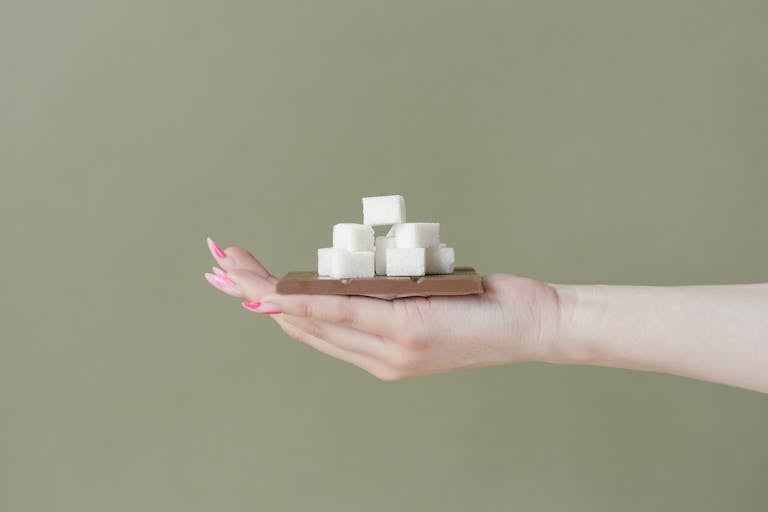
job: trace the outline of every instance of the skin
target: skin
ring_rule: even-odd
[[[220,290],[234,296],[262,303],[256,312],[267,313],[290,336],[324,353],[352,364],[385,381],[397,381],[425,375],[465,369],[529,361],[606,366],[667,373],[768,392],[768,284],[674,287],[649,287],[551,284],[501,273],[484,277],[485,293],[479,296],[414,298],[390,300],[350,296],[284,295],[275,293],[276,280],[256,258],[243,248],[230,247],[213,256],[234,284]]]

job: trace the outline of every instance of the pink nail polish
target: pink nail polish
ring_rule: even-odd
[[[208,281],[215,286],[222,288],[236,286],[235,282],[224,276],[215,275],[210,273],[206,273],[205,276]]]
[[[205,273],[204,275],[207,281],[213,286],[218,289],[224,291],[221,289],[225,286],[222,285],[224,284],[219,281],[218,277],[213,274],[209,273]]]
[[[245,301],[241,303],[243,307],[251,311],[258,312],[258,308],[261,306],[261,302]]]
[[[227,278],[222,279],[222,276],[218,276],[210,273],[205,273],[206,280],[213,286],[220,291],[236,298],[241,298],[245,296],[237,284]]]
[[[242,303],[243,307],[251,311],[257,312],[257,313],[270,315],[283,313],[277,305],[259,302],[246,302],[248,301]]]
[[[208,236],[207,241],[209,249],[216,259],[226,259],[227,257],[226,253]]]
[[[226,274],[222,274],[218,275],[213,276],[216,278],[225,285],[228,286],[237,286],[235,282],[229,278]]]

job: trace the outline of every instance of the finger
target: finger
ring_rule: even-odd
[[[283,314],[280,319],[315,337],[323,340],[341,349],[378,359],[384,358],[387,344],[380,336],[359,331],[355,329],[310,318]]]
[[[231,269],[241,269],[248,270],[272,282],[277,282],[277,278],[272,275],[249,251],[239,247],[228,247],[226,250],[228,256],[231,260]]]
[[[264,297],[264,301],[277,305],[283,313],[299,317],[307,317],[326,322],[353,328],[360,331],[387,337],[391,337],[402,329],[401,319],[397,313],[392,301],[356,296],[308,295],[275,294]]]
[[[239,269],[243,269],[248,270],[267,279],[276,281],[277,279],[248,251],[239,247],[230,247],[223,249],[210,238],[208,238],[207,243],[211,253],[223,270],[228,271]]]
[[[304,331],[295,325],[290,323],[282,316],[275,316],[273,318],[288,336],[312,347],[320,352],[340,360],[354,365],[364,370],[368,371],[373,366],[373,362],[364,355],[354,352],[345,350]]]
[[[218,274],[205,273],[204,276],[209,283],[220,291],[233,297],[239,298],[243,298],[244,294],[238,285],[233,281],[227,277],[226,273]]]
[[[252,271],[243,269],[236,269],[228,272],[227,275],[238,287],[246,298],[251,301],[260,301],[263,296],[275,293],[276,287],[276,280],[264,277]]]

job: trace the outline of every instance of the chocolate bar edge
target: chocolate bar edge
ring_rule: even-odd
[[[454,274],[442,275],[428,275],[415,280],[408,277],[395,277],[379,276],[372,278],[368,278],[344,280],[325,278],[318,278],[316,272],[289,272],[277,284],[277,292],[283,294],[308,294],[386,296],[393,298],[416,296],[455,296],[479,294],[484,292],[482,277],[469,267],[457,267]]]

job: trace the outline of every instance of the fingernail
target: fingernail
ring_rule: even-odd
[[[219,274],[213,275],[213,276],[225,285],[228,286],[236,286],[238,285],[225,274],[227,273],[222,273],[224,274]]]
[[[213,268],[212,266],[213,273],[219,276],[225,276],[227,275],[225,271],[224,271],[218,267],[214,266]]]
[[[213,286],[218,289],[222,291],[224,291],[225,286],[224,285],[220,280],[219,282],[218,276],[215,275],[210,273],[205,273],[204,275],[207,281]]]
[[[250,311],[256,312],[262,314],[269,314],[267,315],[277,314],[281,313],[279,306],[270,303],[254,302],[246,301],[242,303],[242,306]]]
[[[261,304],[260,302],[245,301],[241,303],[243,307],[251,311],[258,312],[258,309]]]
[[[241,298],[245,296],[239,286],[231,280],[225,276],[216,275],[209,273],[205,273],[206,280],[213,286],[220,291],[236,298]]]
[[[226,253],[208,236],[207,241],[209,249],[213,255],[217,259],[226,259],[227,257]]]

